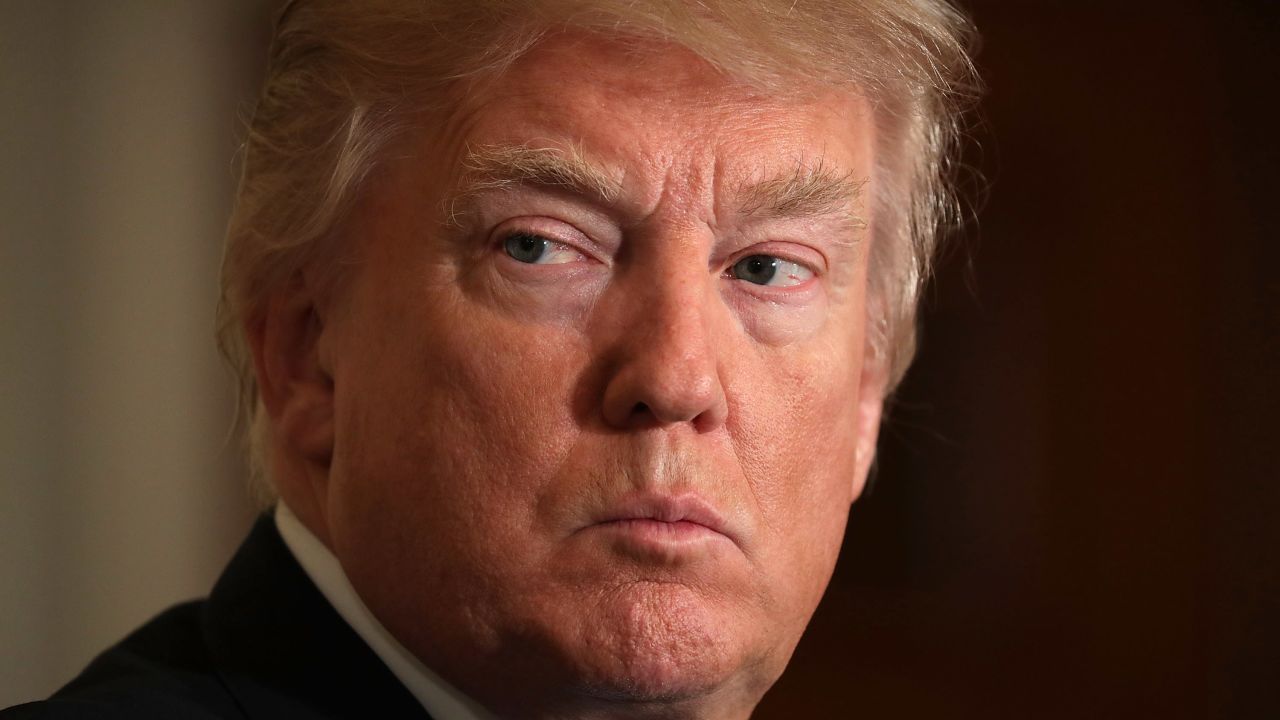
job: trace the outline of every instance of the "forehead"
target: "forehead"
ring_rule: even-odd
[[[685,48],[666,43],[630,38],[622,40],[585,32],[559,34],[538,44],[498,77],[476,89],[449,133],[457,145],[533,145],[553,147],[576,144],[627,177],[692,169],[684,166],[715,166],[715,172],[744,179],[798,165],[834,167],[860,177],[870,177],[874,127],[866,99],[851,90],[796,83],[768,88],[731,78]]]

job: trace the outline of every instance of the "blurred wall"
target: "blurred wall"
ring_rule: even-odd
[[[251,519],[234,446],[226,440],[234,411],[230,378],[215,353],[213,319],[221,236],[229,206],[239,110],[247,101],[263,44],[260,2],[5,0],[0,5],[0,426],[0,706],[47,695],[79,670],[95,653],[170,603],[205,593]]]

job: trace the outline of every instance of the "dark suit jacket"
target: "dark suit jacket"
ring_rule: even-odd
[[[428,718],[423,708],[326,601],[288,551],[269,516],[259,520],[206,600],[182,604],[165,612],[95,659],[81,675],[46,701],[19,706],[0,713],[2,720],[25,718],[173,718],[213,719]]]

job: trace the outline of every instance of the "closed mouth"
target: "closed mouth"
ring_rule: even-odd
[[[679,542],[694,541],[704,537],[719,536],[734,540],[721,514],[700,496],[695,494],[686,494],[675,496],[646,494],[625,498],[595,518],[592,526],[614,530],[657,542]]]

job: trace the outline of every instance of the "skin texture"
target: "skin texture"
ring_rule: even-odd
[[[346,228],[342,283],[322,289],[317,272],[301,273],[249,328],[272,433],[273,469],[282,498],[335,554],[366,604],[398,640],[444,677],[503,717],[745,717],[783,670],[830,577],[852,502],[862,488],[875,446],[884,372],[865,363],[867,219],[861,199],[851,196],[841,211],[794,217],[747,211],[743,188],[755,181],[814,169],[874,184],[870,112],[858,97],[820,90],[774,97],[732,82],[679,47],[620,45],[594,36],[562,36],[545,41],[476,95],[441,130],[417,132],[372,179]],[[492,146],[533,147],[582,156],[618,189],[609,199],[517,182],[461,194],[468,150]],[[764,287],[733,276],[737,261],[761,253],[790,261],[788,287]],[[700,505],[713,520],[606,522],[668,502]],[[521,263],[506,251],[512,233],[546,237],[552,264]]]

